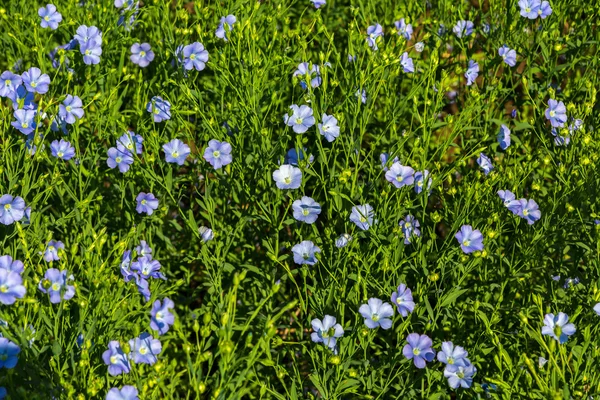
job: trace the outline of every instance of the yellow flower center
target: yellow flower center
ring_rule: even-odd
[[[172,156],[173,158],[177,158],[179,157],[179,153],[177,151],[173,151],[175,152],[172,152]]]
[[[111,364],[116,364],[118,362],[118,358],[115,356],[111,356],[110,359]]]
[[[5,284],[4,284],[0,286],[0,293],[4,293],[8,292],[8,286]]]
[[[191,59],[189,60],[195,60],[196,56],[195,54],[191,54],[189,58]]]
[[[470,246],[470,241],[468,240],[463,240],[462,244],[464,244],[462,245],[466,247]]]
[[[58,151],[60,152],[57,152],[57,155],[60,159],[60,157],[64,157],[62,156],[64,155],[62,151]]]
[[[147,201],[146,199],[142,200],[141,203],[142,205],[146,205]]]
[[[291,177],[287,176],[289,177],[285,177],[284,180],[284,181],[286,184],[290,184],[292,180],[291,181]]]
[[[21,124],[22,128],[26,128],[24,129],[28,128],[29,124],[26,122],[24,122]]]
[[[146,56],[146,52],[144,51],[140,51],[139,55],[140,57],[144,57]]]
[[[552,111],[550,111],[549,115],[551,116],[549,117],[554,117],[555,116],[555,112],[553,109]]]
[[[37,85],[37,82],[34,81],[30,83],[30,87],[31,85],[34,89]]]
[[[213,157],[218,158],[220,157],[220,151],[214,151],[213,153]]]
[[[302,213],[304,216],[308,216],[309,215],[309,211],[308,209],[304,209],[303,208]]]
[[[44,19],[45,21],[49,21],[49,16],[45,16]]]
[[[65,107],[67,112],[71,112],[72,111],[72,107],[70,105]]]
[[[148,350],[147,347],[141,347],[139,351],[140,354],[145,355],[147,352],[148,354]]]
[[[296,118],[295,120],[296,124],[302,124],[303,120],[302,118]]]
[[[523,209],[522,213],[523,213],[524,216],[527,216],[529,212],[527,209]]]
[[[54,282],[56,283],[53,283],[51,287],[53,291],[59,291],[61,287],[60,283]]]
[[[5,204],[4,207],[4,209],[8,211],[9,210],[11,209],[11,204]]]
[[[116,157],[115,160],[117,164],[121,163],[122,162],[122,158],[120,157]]]

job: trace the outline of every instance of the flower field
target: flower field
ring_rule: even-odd
[[[448,1],[274,0],[247,1],[115,0],[41,2],[14,0],[0,6],[0,399],[109,399],[592,399],[600,396],[600,233],[599,4],[579,0]]]

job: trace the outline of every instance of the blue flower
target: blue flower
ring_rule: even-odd
[[[235,16],[231,14],[223,17],[221,17],[220,22],[215,32],[216,37],[222,39],[226,41],[228,40],[227,36],[227,31],[231,32],[233,29],[233,25],[237,20]],[[226,28],[227,26],[227,30],[226,32],[225,26]]]
[[[66,122],[67,124],[71,124],[75,123],[77,119],[81,119],[84,115],[84,111],[82,107],[82,103],[81,99],[77,96],[67,95],[66,99],[62,102],[64,103],[59,106],[59,114],[60,118]]]
[[[516,199],[515,195],[511,191],[505,190],[499,190],[497,193],[502,200],[504,204],[512,213],[516,215],[520,213],[521,209],[521,205],[520,201]]]
[[[321,211],[320,204],[310,197],[304,196],[299,200],[295,200],[292,205],[293,215],[296,220],[310,224],[314,223],[317,219]]]
[[[110,341],[108,345],[108,350],[105,351],[102,356],[104,362],[108,367],[108,373],[113,376],[117,376],[121,374],[130,372],[130,364],[127,356],[122,349],[118,341]]]
[[[477,370],[472,364],[465,366],[451,365],[447,365],[444,371],[444,376],[448,379],[448,383],[451,388],[456,389],[460,386],[464,388],[471,388],[473,381],[473,377]]]
[[[425,185],[425,181],[427,181],[426,189],[430,194],[431,192],[432,178],[431,179],[430,174],[428,170],[424,170],[423,172],[419,171],[415,172],[414,177],[414,187],[416,194],[421,193]]]
[[[548,1],[543,1],[538,9],[538,15],[539,15],[541,19],[545,19],[547,17],[552,14],[552,9]]]
[[[150,292],[148,280],[144,279],[141,278],[138,274],[134,273],[135,282],[139,293],[143,296],[145,301],[147,302],[150,300],[151,296],[151,292]]]
[[[134,133],[136,132],[130,131],[126,131],[117,141],[117,149],[124,153],[131,153],[131,154],[135,151],[138,155],[142,154],[143,150],[143,137]]]
[[[480,251],[484,249],[483,240],[483,236],[479,230],[473,230],[472,225],[463,225],[458,233],[455,234],[455,238],[457,239],[460,244],[462,250],[466,255],[475,251]]]
[[[106,400],[139,400],[138,391],[134,386],[126,385],[119,390],[118,388],[111,388],[107,394]],[[115,0],[116,2],[120,0]]]
[[[0,270],[4,269],[3,270],[15,272],[19,274],[21,274],[24,270],[24,263],[19,260],[13,260],[13,258],[9,255],[3,255],[5,256],[0,256]]]
[[[289,107],[293,111],[291,116],[285,113],[284,120],[287,126],[293,127],[293,131],[298,134],[304,133],[311,127],[315,124],[315,119],[313,115],[313,111],[309,106],[303,105],[299,107],[295,104]]]
[[[118,150],[117,148],[111,147],[107,153],[108,156],[107,160],[107,164],[109,168],[113,169],[118,166],[120,172],[123,173],[127,172],[134,161],[131,153],[123,151]]]
[[[23,280],[20,273],[6,269],[0,268],[0,303],[7,305],[15,304],[16,299],[22,299],[26,293],[26,289],[23,285]]]
[[[221,142],[212,138],[209,142],[207,147],[204,152],[203,158],[215,169],[220,169],[220,168],[229,164],[232,162],[232,154],[231,156],[232,149],[231,145],[227,142]]]
[[[286,164],[279,166],[279,169],[275,170],[272,175],[277,187],[280,189],[295,189],[299,188],[302,182],[302,173],[300,169],[291,165]]]
[[[370,298],[366,304],[362,304],[359,309],[359,312],[364,319],[364,323],[369,329],[373,329],[380,327],[385,330],[391,328],[392,324],[392,320],[390,319],[394,313],[392,306],[388,303],[385,303],[381,300],[377,298]]]
[[[136,364],[142,363],[152,365],[156,363],[157,357],[162,351],[162,347],[161,343],[158,339],[154,339],[149,333],[144,332],[138,337],[130,340],[129,344],[131,351],[130,356]]]
[[[67,141],[62,139],[59,141],[55,140],[51,143],[50,147],[52,156],[65,160],[70,160],[75,154],[75,148]]]
[[[420,369],[425,368],[427,362],[432,362],[436,354],[432,348],[432,340],[426,335],[420,335],[417,333],[412,333],[407,336],[407,344],[405,345],[402,352],[407,359],[412,359],[415,366]]]
[[[438,360],[447,365],[464,366],[471,365],[467,357],[468,353],[464,348],[460,346],[456,346],[451,342],[442,342],[442,349],[437,355]]]
[[[142,256],[132,263],[131,267],[131,271],[139,274],[142,279],[147,279],[151,277],[155,279],[161,279],[166,280],[166,278],[160,271],[161,265],[158,260],[153,260],[151,256]]]
[[[461,38],[469,36],[473,33],[474,25],[472,21],[459,20],[453,28],[453,31],[455,35],[459,38]]]
[[[158,123],[171,118],[171,104],[168,100],[164,100],[159,96],[154,96],[151,101],[147,103],[146,110],[153,114],[153,118],[154,122]]]
[[[518,112],[516,108],[511,111],[511,116],[512,118],[516,118],[517,116],[517,114]]]
[[[503,46],[499,48],[498,53],[502,58],[505,63],[513,68],[516,64],[516,57],[517,55],[515,50],[508,47],[509,46],[504,45]]]
[[[350,221],[354,223],[356,226],[362,230],[368,230],[375,223],[374,218],[375,214],[373,208],[369,204],[352,206],[352,211],[350,217]]]
[[[151,315],[151,319],[150,326],[153,330],[158,331],[160,335],[165,334],[174,323],[174,316],[169,310],[174,307],[174,303],[168,298],[164,298],[164,303],[157,299],[153,304]]]
[[[56,241],[52,240],[47,243],[44,253],[43,257],[45,261],[49,262],[61,260],[58,254],[58,249],[64,249],[64,244],[60,241]]]
[[[343,336],[344,331],[341,325],[336,322],[336,318],[329,315],[325,315],[322,321],[316,318],[311,321],[311,326],[314,331],[311,335],[311,340],[316,343],[324,343],[329,349],[334,350],[337,343],[337,339]]]
[[[520,14],[521,16],[532,20],[538,18],[538,11],[541,4],[541,0],[519,0],[518,4],[520,8]]]
[[[405,52],[401,55],[400,60],[400,64],[402,65],[404,73],[413,73],[414,71],[414,67],[413,60],[408,56],[408,52]]]
[[[322,123],[318,124],[319,133],[325,137],[328,142],[332,142],[338,137],[340,132],[340,127],[336,124],[338,124],[338,120],[332,115],[328,115],[323,112],[322,119]]]
[[[25,205],[24,199],[18,196],[14,197],[8,194],[0,196],[0,222],[4,225],[9,225],[13,223],[22,219],[24,215]]]
[[[593,311],[599,316],[600,316],[600,303],[598,303],[593,307]]]
[[[538,204],[534,200],[530,199],[529,200],[525,199],[520,199],[520,208],[518,214],[522,218],[526,219],[528,224],[531,225],[541,218],[541,212],[538,208]]]
[[[130,59],[133,63],[143,68],[147,67],[154,58],[155,57],[154,53],[151,49],[150,44],[146,43],[138,44],[140,43],[136,43],[132,45],[130,50],[132,54],[131,53]]]
[[[16,120],[11,122],[11,125],[24,134],[27,135],[31,133],[35,130],[36,126],[34,119],[36,114],[36,110],[30,110],[20,109],[13,112],[13,114]]]
[[[338,248],[342,248],[346,247],[351,240],[352,240],[352,236],[346,233],[343,233],[337,238],[335,242],[335,246]]]
[[[68,282],[74,279],[72,275],[67,276],[68,272],[67,270],[59,270],[54,268],[50,268],[46,272],[43,280],[39,281],[38,288],[42,293],[48,293],[50,300],[50,302],[54,304],[59,303],[63,300],[70,300],[75,294],[75,289],[73,285],[69,285]]]
[[[302,264],[313,265],[317,263],[316,253],[320,253],[321,251],[319,247],[315,245],[312,241],[302,241],[302,242],[292,247],[293,258],[295,263],[302,265]]]
[[[190,147],[179,139],[174,139],[169,142],[163,145],[162,147],[165,154],[165,158],[166,162],[171,163],[176,163],[180,166],[184,164],[187,157],[191,153]]]
[[[367,94],[365,89],[362,89],[362,92],[359,88],[355,94],[356,97],[360,99],[363,104],[366,104],[367,100]]]
[[[468,64],[468,68],[464,75],[467,80],[467,85],[469,86],[473,84],[478,76],[479,70],[479,64],[473,60],[471,59]]]
[[[20,85],[13,91],[8,94],[8,98],[12,101],[13,110],[23,109],[28,110],[37,110],[37,105],[34,101],[34,93],[28,92],[24,85]]]
[[[400,188],[404,186],[410,185],[414,183],[414,169],[410,167],[406,166],[402,166],[399,162],[394,162],[385,175],[386,180],[393,184],[396,188]]]
[[[114,0],[114,6],[117,8],[121,8],[125,6],[125,7],[123,11],[128,11],[139,8],[139,0]]]
[[[413,300],[412,291],[406,285],[402,283],[398,287],[396,292],[395,290],[391,296],[391,302],[396,305],[399,315],[400,313],[403,317],[407,317],[409,313],[414,312],[415,304]]]
[[[198,228],[199,234],[200,234],[202,239],[205,243],[213,239],[214,238],[214,234],[213,230],[205,226],[202,226]]]
[[[5,397],[6,399],[7,393],[7,392],[5,388],[4,387],[0,387],[0,400],[4,399]]]
[[[298,65],[297,69],[293,72],[293,77],[299,77],[299,82],[302,88],[305,89],[307,88],[307,83],[304,79],[308,78],[312,87],[315,88],[319,86],[322,82],[319,66],[314,64],[309,68],[309,62],[303,62]]]
[[[4,71],[0,76],[0,97],[8,97],[10,93],[15,91],[19,86],[22,82],[22,76],[15,74],[10,71]]]
[[[404,244],[409,244],[412,242],[412,238],[421,236],[421,233],[419,229],[420,225],[419,221],[415,217],[411,215],[407,215],[404,219],[399,222],[399,226],[400,226],[404,236]]]
[[[146,256],[150,258],[151,260],[152,256],[152,250],[149,246],[145,240],[140,240],[140,245],[135,248],[136,252],[138,256]]]
[[[18,355],[21,351],[20,347],[11,341],[3,337],[0,337],[0,368],[11,369],[15,367],[18,361]]]
[[[500,128],[500,130],[497,136],[497,139],[501,149],[505,150],[510,146],[511,142],[511,132],[509,128],[505,125],[503,123]]]
[[[46,74],[42,74],[40,69],[36,67],[32,67],[27,71],[22,74],[23,83],[28,92],[35,93],[44,94],[48,92],[50,83],[51,82],[49,76]]]
[[[293,165],[297,166],[299,160],[304,160],[307,149],[303,147],[302,151],[298,152],[297,152],[295,148],[291,148],[286,154],[284,161],[287,164]],[[308,157],[308,162],[310,165],[314,161],[314,157],[311,153]]]
[[[80,44],[80,48],[93,39],[99,47],[102,43],[102,33],[97,27],[93,26],[87,27],[86,25],[82,25],[78,27],[74,39]]]
[[[389,154],[387,153],[381,153],[379,159],[380,157],[380,160],[383,171],[388,171],[388,167],[387,167],[389,159]],[[392,161],[392,164],[396,163],[400,160],[399,159],[396,155]]]
[[[154,211],[158,208],[159,202],[157,198],[151,193],[140,192],[136,198],[137,205],[136,206],[136,211],[140,214],[145,213],[148,215],[152,215]]]
[[[183,63],[185,70],[191,70],[195,68],[196,70],[201,71],[205,68],[205,64],[208,60],[209,54],[202,44],[198,42],[194,42],[193,44],[187,45],[183,48]]]
[[[490,159],[484,153],[480,153],[480,155],[477,159],[477,162],[479,165],[483,170],[486,176],[487,175],[494,169],[494,168]]]
[[[561,101],[557,101],[551,98],[548,103],[548,107],[545,111],[545,116],[550,122],[552,126],[556,128],[563,127],[567,120],[566,109],[565,104]]]
[[[398,35],[400,35],[405,38],[403,39],[410,40],[413,32],[413,29],[411,24],[406,24],[405,20],[406,19],[402,18],[398,21],[394,22]]]
[[[98,43],[95,39],[91,39],[80,45],[80,51],[83,56],[83,60],[86,65],[94,65],[99,64],[102,53],[101,43]]]
[[[383,37],[383,29],[381,25],[377,23],[377,24],[368,27],[367,32],[367,36],[366,40],[368,44],[374,51],[378,50],[377,42],[377,38],[382,37]]]
[[[576,332],[576,328],[574,324],[568,322],[569,318],[567,314],[559,312],[557,316],[551,313],[545,315],[544,320],[544,325],[542,328],[541,333],[551,337],[558,341],[560,344],[564,344],[568,339],[568,337],[572,335]]]
[[[312,3],[313,1],[314,7],[318,9],[322,6],[326,4],[326,0],[311,0]]]
[[[561,132],[556,128],[551,128],[551,133],[554,137],[554,144],[557,146],[568,146],[570,143],[570,134],[568,133]]]
[[[45,6],[47,7],[42,7],[38,9],[38,14],[41,18],[41,24],[40,24],[42,28],[49,28],[53,30],[57,29],[59,24],[62,20],[62,16],[57,10],[53,4],[49,4]]]

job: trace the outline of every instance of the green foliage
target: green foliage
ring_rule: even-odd
[[[7,388],[10,399],[103,398],[111,387],[136,386],[142,399],[187,398],[239,399],[244,398],[302,399],[477,398],[588,398],[600,394],[599,316],[591,309],[600,299],[600,207],[600,125],[598,117],[598,6],[594,1],[554,0],[552,16],[534,21],[519,16],[517,2],[329,1],[317,11],[310,1],[145,1],[137,15],[134,30],[116,25],[121,12],[108,0],[54,2],[64,19],[56,31],[42,28],[31,0],[13,0],[0,8],[0,70],[12,69],[18,59],[25,70],[36,65],[53,80],[48,93],[36,98],[40,109],[54,116],[67,93],[81,97],[86,115],[65,135],[51,130],[47,119],[38,125],[33,157],[25,145],[26,137],[11,126],[13,111],[9,99],[0,99],[0,193],[21,196],[32,209],[31,222],[0,226],[0,251],[24,262],[27,296],[10,306],[0,304],[0,333],[22,347],[17,368],[0,372],[0,385]],[[161,339],[163,350],[155,366],[134,365],[130,374],[111,377],[101,357],[111,339],[124,344],[141,333],[149,331],[151,303],[169,296],[175,303],[176,323]],[[437,360],[421,371],[401,354],[408,333],[429,334],[438,350],[444,340],[463,346],[477,369],[472,389],[450,389]],[[417,308],[405,319],[396,312],[391,330],[367,330],[357,309],[372,296],[386,300],[401,282],[411,287]],[[151,280],[152,301],[146,303],[132,282],[125,283],[119,268],[124,251],[135,247],[145,239],[169,280]],[[53,69],[49,52],[72,39],[79,25],[97,26],[103,33],[101,64],[86,66],[78,49],[57,52],[62,63],[68,56],[70,69]],[[323,112],[337,117],[342,133],[330,144],[313,127],[299,136],[281,120],[291,104],[310,104],[319,123]],[[384,152],[417,170],[431,171],[433,192],[416,194],[411,186],[396,190],[385,178],[378,156]],[[107,150],[129,128],[144,137],[144,151],[125,174],[106,166]],[[556,146],[544,113],[549,99],[563,100],[571,117],[584,120],[583,127],[571,135],[569,146]],[[48,268],[66,269],[75,277],[75,298],[54,305],[36,288]],[[291,147],[302,153],[303,186],[293,191],[277,190],[272,176]],[[334,315],[345,330],[337,354],[310,340],[311,319]],[[173,64],[177,45],[201,41],[210,54],[206,70],[184,72]],[[538,202],[543,217],[532,226],[506,209],[496,191],[506,190]],[[578,331],[563,345],[540,333],[545,313],[566,312]],[[217,171],[201,158],[209,139],[227,140],[233,146],[233,163]],[[453,235],[466,223],[483,232],[485,250],[465,256]],[[314,198],[324,209],[314,225],[293,220],[291,203],[304,195]],[[193,152],[184,166],[166,163],[161,146],[175,137],[187,143]],[[302,61],[321,65],[322,85],[303,90],[292,72]],[[322,249],[315,266],[294,264],[290,247],[309,239]],[[348,220],[353,205],[373,205],[378,223],[363,232]],[[157,94],[173,104],[171,120],[155,124],[145,105]],[[129,62],[131,44],[149,42],[157,57],[146,69]],[[398,222],[410,213],[420,221],[422,235],[406,246]],[[50,156],[49,143],[62,137],[76,147],[76,157],[64,162]],[[135,198],[139,192],[153,192],[161,203],[152,216],[137,214]],[[238,20],[227,42],[214,36],[221,15],[234,14]],[[458,19],[474,20],[476,35],[458,40],[450,31]],[[41,256],[51,238],[65,243],[60,261],[49,264]],[[366,28],[379,22],[386,32],[375,53],[366,43]],[[403,17],[416,29],[410,42],[395,33],[393,22]],[[503,43],[518,51],[517,66],[509,68],[497,54]],[[470,87],[463,77],[469,58],[480,63],[480,78]],[[504,152],[495,139],[502,123],[512,130],[512,145]],[[496,167],[487,177],[474,161],[484,151]],[[404,73],[398,59],[405,50],[413,57],[415,74]],[[354,237],[346,248],[337,249],[334,241],[345,231]],[[203,243],[198,227],[211,227],[215,239]],[[368,95],[366,105],[354,94],[363,87]],[[567,277],[581,279],[578,284],[562,287]],[[442,38],[436,33],[441,22],[449,32]],[[422,53],[415,50],[417,40],[425,45]]]

